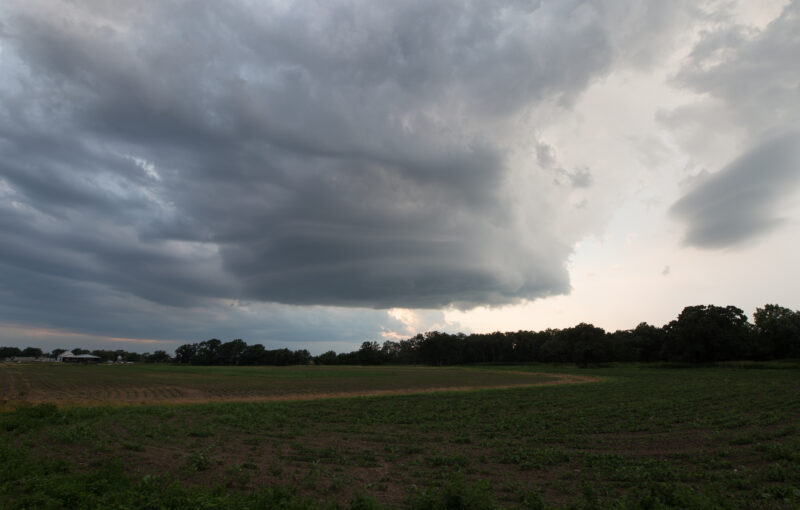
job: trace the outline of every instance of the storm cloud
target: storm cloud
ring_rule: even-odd
[[[569,293],[571,256],[586,237],[600,236],[622,202],[651,183],[658,170],[641,169],[628,141],[651,129],[634,104],[608,104],[636,97],[649,108],[667,96],[643,88],[671,76],[673,90],[703,98],[683,109],[664,110],[659,128],[688,133],[687,124],[733,126],[744,140],[724,161],[735,161],[674,204],[673,215],[687,225],[687,243],[705,247],[730,245],[768,230],[784,217],[780,202],[794,181],[787,130],[798,118],[796,51],[797,1],[763,30],[749,31],[695,2],[563,1],[505,2],[491,0],[382,2],[355,0],[276,2],[91,1],[8,0],[0,8],[0,322],[124,337],[199,340],[212,336],[311,341],[336,328],[335,342],[406,334],[408,328],[447,327],[443,310],[501,307]],[[753,188],[745,207],[729,215],[732,187]],[[671,148],[669,137],[656,131],[641,135]],[[674,60],[675,50],[696,35],[698,43]]]
[[[671,212],[688,225],[685,240],[687,244],[703,248],[721,248],[740,244],[767,233],[785,219],[780,217],[782,201],[800,185],[800,136],[793,132],[765,142],[742,156],[721,171],[710,176],[685,195],[671,207]]]
[[[779,16],[760,31],[749,30],[739,25],[722,25],[717,29],[704,32],[675,80],[681,85],[709,98],[676,112],[671,120],[678,129],[694,122],[706,134],[694,133],[699,143],[708,143],[715,138],[726,140],[742,140],[739,150],[745,149],[730,163],[687,191],[671,208],[672,214],[686,225],[685,243],[697,247],[714,249],[741,245],[764,236],[788,219],[782,216],[787,200],[800,186],[800,136],[796,130],[800,122],[800,67],[796,64],[800,49],[800,2],[792,1],[782,9]]]
[[[113,2],[50,3],[14,1],[4,8],[0,130],[3,247],[0,256],[5,271],[20,270],[101,285],[169,306],[194,306],[204,299],[229,298],[293,304],[425,308],[500,304],[567,292],[570,280],[563,264],[580,232],[559,229],[559,216],[571,214],[561,204],[571,191],[555,189],[531,151],[527,168],[512,164],[511,131],[543,103],[565,107],[618,58],[620,41],[608,21],[621,7],[580,2],[349,2],[269,4],[256,9],[241,2],[158,2],[131,4]],[[510,182],[519,171],[538,189],[522,197]],[[591,184],[588,168],[569,176],[577,187]],[[641,8],[632,14],[652,21],[655,30],[658,18]]]

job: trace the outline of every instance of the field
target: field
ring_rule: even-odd
[[[0,364],[0,405],[15,407],[22,403],[55,403],[61,406],[114,404],[195,403],[234,401],[306,400],[314,398],[395,394],[489,387],[507,387],[568,382],[576,377],[561,374],[557,376],[511,371],[471,370],[459,367],[440,368],[404,366],[382,367],[213,367],[158,365],[98,365],[94,366],[42,363],[38,364]]]
[[[800,370],[796,364],[771,363],[698,368],[619,366],[578,370],[570,367],[530,366],[452,368],[410,367],[329,367],[243,368],[233,367],[0,365],[0,386],[6,411],[0,414],[0,508],[352,508],[800,508]]]

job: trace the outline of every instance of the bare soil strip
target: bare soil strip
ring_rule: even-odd
[[[107,394],[62,395],[59,399],[53,399],[51,394],[40,391],[31,392],[20,400],[31,403],[52,403],[62,406],[74,406],[81,407],[120,404],[124,405],[139,404],[168,404],[166,405],[236,402],[259,402],[304,401],[328,399],[421,394],[444,392],[455,392],[519,388],[597,382],[599,377],[570,374],[542,373],[515,371],[511,373],[535,376],[546,376],[552,379],[538,382],[500,385],[454,386],[381,390],[372,390],[337,392],[290,393],[278,395],[260,395],[256,393],[233,395],[211,395],[197,388],[179,387],[171,387],[169,392],[155,392],[148,388],[129,388],[124,392],[119,392],[113,399]]]

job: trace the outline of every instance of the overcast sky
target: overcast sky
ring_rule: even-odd
[[[641,320],[659,326],[675,318],[685,305],[737,305],[749,314],[767,302],[800,309],[800,1],[467,1],[411,0],[238,1],[4,0],[0,6],[0,345],[157,350],[216,337],[280,347],[349,351],[365,340],[401,339],[432,329],[469,332],[566,327],[587,321],[610,330],[634,328]]]

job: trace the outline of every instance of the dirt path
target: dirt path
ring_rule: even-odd
[[[550,380],[533,383],[525,383],[506,385],[480,386],[456,386],[419,389],[373,390],[350,392],[320,393],[305,393],[265,396],[244,396],[217,398],[208,398],[196,400],[190,398],[178,399],[169,403],[181,403],[226,402],[260,402],[283,401],[300,401],[345,398],[381,396],[407,395],[446,392],[458,392],[484,390],[506,389],[596,382],[602,379],[598,377],[567,374],[544,374],[518,371],[513,373],[529,375],[544,375],[554,377]]]
[[[133,405],[137,404],[158,405],[198,404],[204,403],[304,401],[328,399],[383,396],[423,394],[442,392],[455,392],[504,389],[598,382],[600,377],[570,374],[544,373],[513,371],[512,373],[530,376],[546,376],[551,379],[543,381],[502,385],[448,386],[441,387],[354,391],[290,393],[275,395],[251,394],[226,396],[210,395],[197,388],[171,386],[170,392],[154,392],[144,388],[131,388],[139,391],[117,392],[117,398],[107,398],[108,392],[98,394],[64,395],[54,400],[52,395],[44,392],[32,392],[19,400],[31,403],[52,403],[62,406],[71,406],[82,407],[108,405]]]

